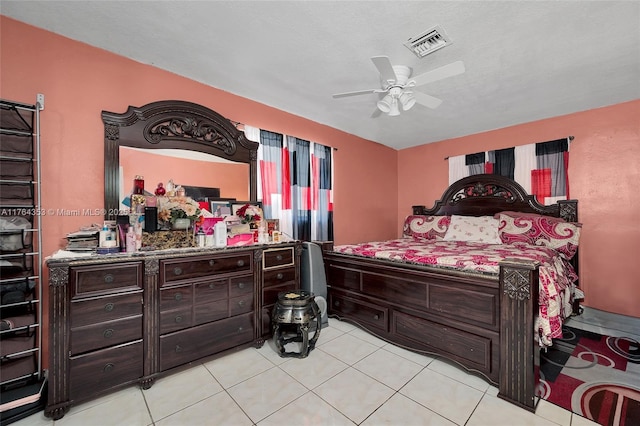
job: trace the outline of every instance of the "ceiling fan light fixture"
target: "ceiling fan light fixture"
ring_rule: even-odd
[[[379,101],[378,100],[377,106],[379,110],[385,113],[389,113],[391,111],[394,99],[393,98],[390,94],[387,94],[384,98]]]
[[[388,113],[389,116],[396,116],[400,115],[397,98],[393,98],[390,108],[390,110]]]
[[[416,100],[412,94],[410,93],[404,92],[400,97],[400,102],[404,111],[408,111],[410,109],[415,105],[416,101]]]

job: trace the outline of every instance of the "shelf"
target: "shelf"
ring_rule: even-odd
[[[0,288],[1,292],[0,317],[2,324],[0,331],[0,419],[3,426],[42,409],[45,401],[46,376],[42,368],[42,329],[41,325],[42,311],[42,287],[40,278],[42,274],[42,241],[40,219],[36,214],[40,204],[40,159],[39,110],[36,106],[0,99]]]

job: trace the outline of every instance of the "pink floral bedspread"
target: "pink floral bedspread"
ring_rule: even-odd
[[[540,262],[539,275],[539,314],[537,320],[537,326],[539,330],[539,345],[550,346],[553,338],[562,337],[562,323],[571,313],[577,276],[571,265],[560,257],[555,250],[541,246],[534,246],[522,243],[512,244],[489,244],[473,242],[424,240],[417,240],[413,238],[403,238],[394,240],[337,246],[333,250],[341,253],[430,266],[474,273],[498,275],[500,260],[507,258],[534,260]]]

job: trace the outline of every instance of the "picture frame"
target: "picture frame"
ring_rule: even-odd
[[[274,231],[279,232],[280,230],[280,226],[279,219],[267,219],[267,230],[269,235],[272,235]]]
[[[231,216],[232,212],[231,204],[235,202],[235,199],[222,199],[218,198],[216,199],[212,199],[209,201],[210,209],[211,214],[215,217],[222,217]]]

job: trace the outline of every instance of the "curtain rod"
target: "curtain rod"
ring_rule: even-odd
[[[570,142],[574,140],[576,138],[573,136],[568,136],[567,138],[569,141]],[[444,159],[445,161],[449,159],[450,157],[448,156],[446,157],[444,157]]]
[[[229,120],[236,128],[237,130],[244,131],[244,127],[245,125],[244,123],[231,120]],[[338,151],[338,148],[334,147],[330,147],[335,151]],[[242,129],[240,129],[240,126],[242,126]],[[329,145],[324,145],[327,146]]]

